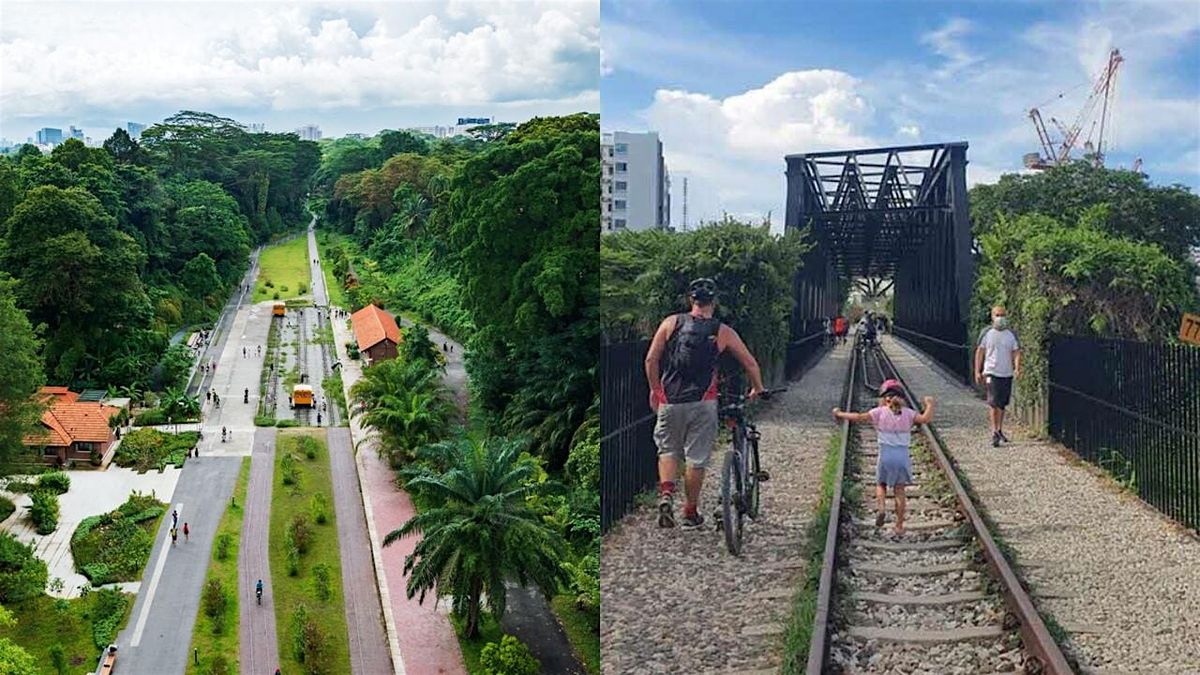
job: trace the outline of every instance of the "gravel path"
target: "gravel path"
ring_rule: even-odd
[[[921,364],[926,358],[910,347],[885,336],[884,345],[906,381],[921,395],[931,395],[939,399],[934,424],[1005,540],[1016,551],[1022,576],[1028,581],[1039,606],[1071,634],[1065,649],[1077,660],[1083,673],[1200,673],[1200,541],[1139,500],[1117,489],[1113,483],[1071,456],[1057,443],[1036,440],[1016,425],[1006,422],[1006,430],[1014,442],[997,450],[990,446],[985,404],[966,387]]]
[[[245,675],[270,672],[280,663],[269,560],[269,527],[275,451],[276,428],[258,428],[255,434],[242,528],[239,561],[239,638],[241,653],[241,672]],[[259,607],[255,595],[256,583],[260,578],[264,581],[263,602]]]
[[[747,525],[743,555],[738,559],[727,552],[721,534],[711,525],[719,490],[719,470],[709,472],[701,499],[701,512],[709,519],[703,532],[658,529],[653,504],[643,503],[605,536],[602,545],[602,669],[604,673],[731,672],[777,668],[781,661],[781,639],[793,596],[804,570],[800,557],[807,527],[819,494],[821,468],[834,426],[829,412],[840,396],[849,346],[839,346],[758,415],[763,466],[772,476],[762,489],[762,516]]]

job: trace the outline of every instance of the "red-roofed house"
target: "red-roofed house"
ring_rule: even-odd
[[[115,431],[110,425],[110,419],[120,414],[120,408],[99,403],[78,401],[79,394],[70,391],[65,387],[42,387],[38,394],[49,406],[40,419],[41,429],[25,437],[24,446],[38,451],[43,461],[48,464],[65,465],[71,461],[88,462],[95,452],[102,458],[116,438]]]
[[[397,354],[397,348],[402,339],[400,330],[393,316],[371,303],[351,315],[351,320],[359,351],[367,361],[367,365],[380,360],[395,358]]]

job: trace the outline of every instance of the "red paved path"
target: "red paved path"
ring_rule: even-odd
[[[381,549],[389,592],[391,608],[396,625],[406,675],[447,674],[466,674],[458,642],[448,618],[434,607],[434,593],[427,594],[424,606],[418,603],[418,596],[408,600],[405,590],[407,579],[403,573],[405,556],[411,553],[417,542],[415,537],[408,537]],[[380,539],[416,514],[408,494],[395,487],[393,473],[379,457],[373,443],[368,442],[358,450],[362,484],[371,502],[373,519]],[[449,611],[448,601],[443,601],[443,608]]]
[[[248,483],[239,553],[239,612],[240,670],[243,675],[257,675],[274,672],[279,663],[279,657],[269,560],[269,524],[276,428],[258,428],[255,433],[250,473]],[[255,588],[258,578],[264,581],[263,603],[259,607],[255,598]]]
[[[327,436],[334,490],[333,495],[336,517],[352,672],[356,675],[377,675],[394,671],[382,620],[380,596],[375,577],[370,545],[349,429],[344,427],[328,429]]]

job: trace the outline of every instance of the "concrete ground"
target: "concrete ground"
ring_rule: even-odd
[[[236,457],[202,457],[188,461],[180,475],[176,491],[170,502],[170,508],[179,512],[179,523],[189,523],[190,542],[180,538],[173,547],[168,533],[173,523],[169,514],[163,518],[128,624],[118,637],[120,672],[165,675],[184,672],[189,653],[190,640],[199,606],[201,591],[211,552],[213,535],[232,492],[241,463]]]
[[[61,578],[65,584],[61,591],[48,591],[51,596],[69,598],[78,597],[82,586],[88,584],[88,579],[76,571],[70,549],[70,540],[80,522],[85,518],[105,513],[114,509],[127,500],[131,492],[153,493],[162,501],[170,501],[182,470],[171,467],[161,473],[155,472],[138,473],[131,469],[112,466],[106,471],[69,471],[71,486],[68,492],[59,497],[60,510],[59,525],[55,531],[45,536],[37,534],[27,516],[31,500],[29,495],[2,493],[15,502],[17,509],[0,526],[0,530],[11,533],[22,542],[32,544],[38,557],[47,563],[50,579]]]
[[[200,456],[251,456],[255,429],[254,420],[258,404],[260,377],[266,353],[267,335],[271,318],[272,302],[261,302],[254,305],[244,305],[239,308],[211,381],[211,389],[220,396],[220,407],[215,406],[201,394],[203,437],[199,444]],[[221,431],[224,426],[232,434],[227,442],[221,443]],[[249,389],[249,403],[243,403],[243,394]],[[256,355],[258,346],[262,347],[263,356]]]

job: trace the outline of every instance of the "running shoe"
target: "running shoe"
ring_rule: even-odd
[[[1009,443],[1010,441],[1006,435],[1004,434],[1002,430],[1000,431],[996,431],[999,436],[1001,441],[1005,443]]]
[[[876,515],[875,522],[876,527],[882,527],[885,521],[885,515],[884,511],[878,511]]]
[[[998,431],[993,433],[992,438],[992,447],[996,448],[1000,446],[1000,440],[1001,436]]]
[[[670,493],[665,493],[660,496],[658,511],[658,524],[660,528],[669,528],[675,526],[675,518],[673,510],[673,495]]]
[[[682,529],[687,530],[695,530],[700,529],[704,526],[705,518],[697,512],[690,514],[685,514],[683,518]]]

